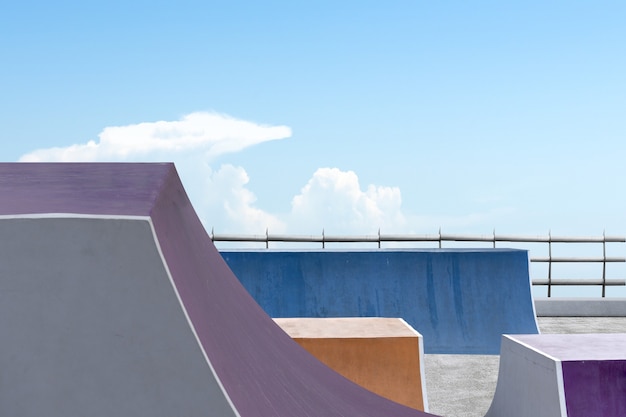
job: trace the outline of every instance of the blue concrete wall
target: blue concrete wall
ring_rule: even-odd
[[[251,250],[221,251],[222,256],[245,287],[271,317],[402,317],[424,336],[425,353],[499,354],[501,333],[538,333],[531,295],[528,254],[526,250],[498,249],[368,250],[364,251],[337,250],[324,249],[315,251]]]

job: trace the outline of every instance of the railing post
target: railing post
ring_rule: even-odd
[[[443,248],[442,247],[442,239],[441,226],[439,229],[439,249]]]
[[[322,233],[322,249],[325,249],[325,232],[323,228]]]
[[[495,227],[493,230],[493,248],[496,248],[496,236]]]
[[[268,227],[266,227],[266,249],[269,249],[269,234]]]
[[[606,265],[607,261],[606,252],[606,232],[604,229],[603,234],[603,239],[602,243],[603,247],[603,259],[602,280],[602,298],[605,298],[606,294]]]
[[[551,275],[552,269],[552,246],[551,231],[549,231],[548,240],[549,249],[548,264],[548,286],[547,297],[551,297],[552,273]]]
[[[382,248],[381,247],[381,237],[380,228],[378,228],[378,249]]]

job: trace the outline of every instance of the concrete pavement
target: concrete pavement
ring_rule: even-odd
[[[430,412],[447,417],[483,417],[487,411],[491,403],[497,382],[499,355],[465,355],[425,354],[425,361],[426,383]],[[541,333],[567,333],[571,334],[582,333],[626,333],[626,317],[538,317],[538,322]]]

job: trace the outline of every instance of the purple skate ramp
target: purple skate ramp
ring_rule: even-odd
[[[4,164],[0,164],[0,389],[0,416],[75,416],[259,416],[274,417],[391,416],[402,417],[430,415],[377,396],[340,376],[301,348],[268,317],[242,287],[211,242],[188,199],[173,164]]]
[[[626,416],[626,334],[544,334],[540,335],[503,335],[499,374],[495,395],[487,417],[621,417]]]

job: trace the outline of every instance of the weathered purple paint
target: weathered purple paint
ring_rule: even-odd
[[[0,215],[48,213],[66,213],[112,215],[149,215],[166,175],[172,169],[170,164],[90,163],[0,163]]]
[[[626,360],[582,360],[562,362],[563,380],[566,404],[568,412],[568,417],[626,417]],[[623,354],[626,350],[626,345],[622,344]]]
[[[187,197],[173,164],[0,164],[0,215],[47,213],[64,213],[108,215],[151,216],[163,254],[183,303],[207,356],[240,416],[318,416],[322,417],[343,416],[424,416],[429,414],[408,408],[378,396],[352,383],[320,363],[294,342],[265,314],[244,289],[223,260],[204,229]]]

